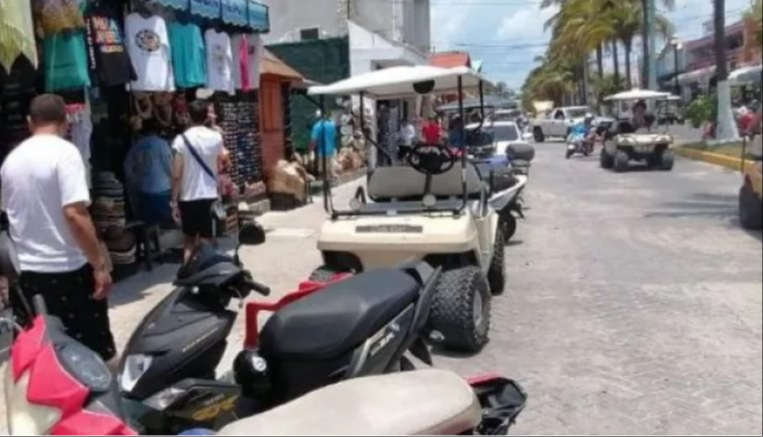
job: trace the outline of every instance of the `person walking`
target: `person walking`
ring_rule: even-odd
[[[181,225],[184,236],[184,260],[186,264],[200,244],[214,244],[216,235],[216,204],[219,200],[218,184],[219,164],[224,151],[222,133],[207,126],[210,122],[210,104],[201,100],[191,103],[189,110],[192,126],[184,133],[177,137],[173,143],[175,154],[173,165],[172,200],[171,204],[174,220]]]
[[[15,243],[21,270],[20,289],[23,299],[16,293],[11,293],[11,305],[15,316],[20,325],[27,326],[31,323],[33,315],[29,313],[32,299],[35,295],[43,296],[49,313],[61,319],[68,335],[98,353],[112,369],[116,368],[116,348],[109,321],[107,298],[112,286],[112,280],[106,260],[101,251],[95,228],[88,210],[90,199],[84,162],[76,146],[62,138],[68,129],[65,102],[60,96],[46,94],[36,97],[31,103],[28,120],[32,136],[11,152],[0,171],[2,182],[2,209],[7,215],[11,239]]]
[[[318,119],[312,129],[310,150],[315,152],[317,163],[316,167],[323,170],[324,174],[328,174],[330,179],[334,180],[336,176],[335,167],[336,145],[337,129],[336,125],[332,119],[320,111],[317,114]]]

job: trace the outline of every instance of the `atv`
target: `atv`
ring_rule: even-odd
[[[646,122],[644,127],[636,127],[631,119],[631,107],[633,103],[642,102],[646,105],[648,101],[654,106],[654,101],[667,100],[670,94],[645,90],[633,90],[608,97],[606,101],[613,103],[618,114],[618,121],[614,123],[611,129],[605,133],[604,147],[601,152],[600,159],[601,168],[612,169],[619,174],[629,171],[631,161],[645,162],[649,167],[671,172],[674,166],[675,155],[672,149],[673,138],[668,132],[652,132],[652,126],[657,118],[650,114],[645,117]],[[664,105],[659,107],[665,109]]]
[[[424,261],[443,270],[435,294],[428,322],[432,337],[448,349],[467,352],[478,352],[488,343],[492,296],[502,294],[505,288],[504,239],[498,215],[490,203],[492,189],[465,153],[454,153],[447,145],[422,143],[413,148],[405,165],[376,168],[369,173],[366,185],[359,188],[348,209],[342,210],[334,208],[329,180],[324,181],[324,205],[330,217],[321,230],[318,241],[325,265],[315,271],[311,280],[329,280],[339,273],[357,273],[372,269],[395,266],[406,261]],[[481,95],[484,78],[466,67],[449,69],[419,66],[390,68],[358,76],[326,86],[315,86],[309,89],[308,95],[359,97],[361,108],[366,97],[383,100],[433,94],[452,93],[462,96],[466,88],[478,88]],[[379,153],[386,154],[384,148],[377,147]]]

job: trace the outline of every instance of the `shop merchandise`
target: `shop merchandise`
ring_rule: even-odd
[[[106,2],[102,1],[91,4],[87,11],[86,18],[89,55],[89,65],[96,79],[105,86],[113,86],[122,85],[138,79],[125,47],[124,34],[118,22],[118,11],[112,6],[106,6]]]
[[[41,35],[48,36],[59,33],[77,29],[84,29],[85,24],[82,12],[87,0],[34,0],[34,10],[38,18],[38,24]],[[17,3],[21,0],[15,0]]]
[[[218,32],[214,29],[210,29],[205,32],[206,51],[207,59],[207,88],[217,91],[227,92],[230,94],[235,94],[235,87],[233,75],[233,52],[230,38],[225,32]]]
[[[261,37],[256,34],[250,34],[248,37],[248,56],[250,64],[248,71],[249,73],[249,82],[251,89],[256,90],[260,88],[260,68],[261,60],[265,53],[264,43]]]
[[[102,172],[95,175],[93,183],[93,199],[91,207],[91,213],[95,226],[99,233],[103,233],[111,227],[126,228],[125,192],[124,187],[116,177],[114,173],[108,172]]]
[[[76,31],[72,32],[60,33],[48,36],[44,39],[43,50],[45,77],[45,88],[47,92],[53,93],[68,90],[83,89],[91,85],[90,76],[88,68],[88,58],[84,31]]]
[[[166,23],[163,17],[156,16],[144,17],[136,12],[127,16],[125,28],[126,32],[128,52],[138,79],[132,83],[132,91],[174,91],[175,87],[174,76],[172,68],[170,42]]]
[[[78,149],[85,165],[86,175],[88,187],[92,188],[91,174],[92,168],[90,160],[91,156],[91,139],[93,131],[93,126],[91,113],[87,105],[79,104],[67,106],[67,113],[70,126],[70,135],[71,141]]]
[[[173,68],[175,75],[176,86],[179,88],[192,88],[204,86],[207,82],[207,71],[206,62],[205,43],[200,27],[192,23],[184,24],[177,22],[173,22],[169,24],[169,33],[172,50]]]
[[[19,58],[8,75],[4,71],[0,71],[0,127],[0,158],[5,156],[13,147],[26,139],[29,135],[27,123],[27,118],[30,102],[37,93],[35,85],[35,69],[27,59]]]
[[[11,71],[14,63],[20,55],[24,55],[29,62],[36,68],[38,64],[37,50],[36,46],[31,8],[31,3],[27,1],[0,1],[0,36],[0,65],[7,71]]]
[[[233,72],[235,88],[245,91],[248,91],[252,89],[250,70],[251,66],[250,51],[248,36],[243,34],[237,34],[231,39],[233,52]]]
[[[216,98],[215,110],[218,116],[218,122],[224,133],[224,145],[229,152],[232,163],[231,172],[231,177],[240,191],[249,183],[264,181],[263,175],[260,139],[259,134],[259,116],[257,99],[250,95],[231,96],[221,95]]]

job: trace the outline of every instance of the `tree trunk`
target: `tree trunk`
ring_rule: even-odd
[[[632,42],[628,42],[624,42],[625,50],[625,57],[626,79],[626,89],[630,90],[633,88],[632,75],[631,55],[632,53]]]
[[[599,44],[596,49],[597,63],[598,75],[600,79],[604,77],[603,56],[603,48],[602,44]]]
[[[620,65],[619,54],[618,41],[616,40],[612,42],[612,48],[614,68],[614,72],[615,78],[618,88],[619,88],[621,82]]]
[[[725,24],[725,0],[714,0],[714,6],[715,42],[718,106],[718,117],[716,131],[716,139],[720,141],[739,139],[739,134],[737,126],[734,120],[731,103],[731,94],[730,85],[728,81],[728,65],[726,55]]]
[[[649,7],[650,7],[649,0],[642,0],[643,26],[642,39],[643,45],[643,71],[641,72],[642,82],[641,88],[645,89],[649,89],[650,50],[649,43],[649,35],[651,30],[652,24],[650,21]]]

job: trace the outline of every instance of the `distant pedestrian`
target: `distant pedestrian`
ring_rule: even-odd
[[[224,151],[222,134],[214,128],[210,115],[209,103],[202,101],[196,101],[190,104],[189,110],[192,126],[185,132],[176,138],[173,144],[174,151],[172,197],[173,219],[181,224],[184,236],[184,261],[188,262],[196,249],[201,243],[214,244],[216,236],[216,225],[219,218],[213,208],[219,200],[218,181],[219,167]]]
[[[316,115],[317,120],[312,129],[311,137],[310,150],[315,153],[318,168],[331,179],[336,178],[335,169],[336,149],[337,127],[335,123],[331,118],[319,111]]]
[[[431,116],[427,122],[423,125],[422,132],[425,143],[430,144],[440,144],[443,136],[442,126],[436,116]]]
[[[32,137],[21,144],[8,156],[0,172],[2,180],[2,208],[8,215],[11,237],[16,245],[21,269],[20,286],[26,303],[14,293],[10,294],[14,316],[21,325],[30,324],[32,315],[27,312],[28,304],[36,294],[43,296],[49,313],[61,319],[68,335],[95,351],[115,369],[116,349],[109,322],[107,298],[112,286],[112,280],[106,260],[101,251],[95,228],[89,213],[90,195],[86,179],[85,165],[77,147],[63,139],[68,127],[65,103],[61,97],[47,94],[36,97],[31,103],[28,121]]]
[[[463,129],[464,125],[463,121],[459,116],[453,119],[450,125],[448,139],[449,147],[454,148],[460,150],[464,148],[465,144],[464,134]]]
[[[404,161],[413,149],[417,140],[417,134],[416,129],[412,122],[407,119],[403,121],[400,134],[400,143],[398,151],[398,161]]]

